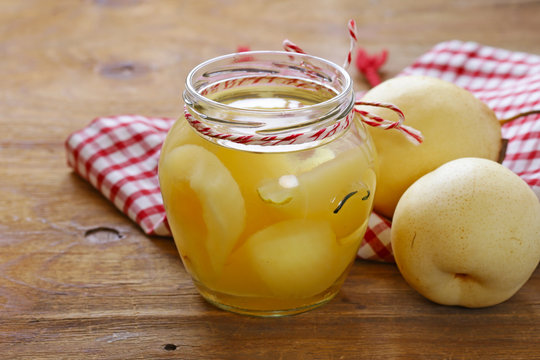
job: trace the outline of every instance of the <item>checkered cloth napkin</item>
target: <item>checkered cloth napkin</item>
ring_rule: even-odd
[[[168,130],[175,120],[166,118],[156,118],[133,115],[122,115],[96,118],[86,127],[70,135],[66,141],[67,162],[83,178],[87,180],[119,209],[139,225],[147,235],[170,236],[157,178],[157,167],[160,149]],[[540,108],[540,56],[485,46],[472,42],[448,41],[437,45],[404,70],[400,75],[424,75],[441,78],[468,89],[495,111],[500,120]],[[540,114],[530,114],[503,125],[503,137],[509,140],[503,165],[511,169],[526,181],[540,198]],[[370,218],[367,232],[358,253],[359,258],[392,262],[393,258],[390,243],[390,222],[374,213]]]

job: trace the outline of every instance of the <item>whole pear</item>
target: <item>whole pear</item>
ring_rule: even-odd
[[[513,172],[497,162],[478,158],[461,158],[447,163],[422,177],[410,186],[398,202],[391,227],[391,243],[397,265],[405,280],[422,295],[439,304],[469,307],[482,307],[494,305],[509,299],[526,283],[540,261],[540,202],[528,184]]]
[[[375,211],[391,219],[399,199],[406,189],[417,179],[448,161],[463,157],[476,157],[497,160],[501,147],[501,131],[500,124],[493,111],[470,92],[449,82],[432,77],[418,76],[402,76],[385,81],[369,91],[362,97],[362,101],[391,103],[399,107],[405,115],[405,124],[421,131],[425,141],[419,145],[412,144],[400,133],[373,127],[368,127],[377,149],[380,167],[374,202]],[[366,106],[361,108],[381,117],[391,120],[397,120],[396,114],[388,109]]]

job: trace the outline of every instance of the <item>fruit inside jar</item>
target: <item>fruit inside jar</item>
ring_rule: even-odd
[[[328,301],[337,293],[353,261],[366,229],[375,189],[375,157],[372,145],[358,119],[334,141],[300,150],[283,152],[278,151],[266,152],[246,146],[243,151],[206,139],[195,131],[185,119],[181,117],[171,129],[163,146],[159,167],[160,184],[169,224],[182,259],[203,297],[220,307],[237,312],[266,316],[300,312]],[[337,95],[334,91],[315,82],[295,79],[296,84],[291,88],[289,78],[274,78],[271,82],[258,79],[243,82],[250,85],[228,89],[218,86],[204,94],[208,99],[231,108],[250,109],[285,115],[273,117],[274,122],[258,125],[257,129],[287,127],[287,111],[321,103]]]

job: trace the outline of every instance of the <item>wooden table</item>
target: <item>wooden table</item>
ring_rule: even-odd
[[[340,63],[349,46],[344,27],[349,17],[358,20],[361,46],[374,53],[387,48],[391,56],[382,73],[384,79],[392,76],[440,41],[455,39],[477,41],[487,45],[540,54],[540,2],[528,0],[399,0],[303,1],[47,0],[0,0],[0,357],[4,359],[359,359],[540,359],[540,269],[513,299],[494,307],[475,310],[431,304],[406,285],[395,265],[357,261],[340,294],[326,306],[312,312],[279,319],[262,319],[230,314],[210,306],[199,297],[184,270],[171,239],[149,237],[67,167],[63,143],[67,136],[98,116],[124,113],[176,117],[180,114],[183,82],[188,70],[205,59],[234,51],[241,44],[256,49],[281,49],[281,41],[288,37],[312,53]],[[368,88],[361,76],[353,72],[358,90]]]

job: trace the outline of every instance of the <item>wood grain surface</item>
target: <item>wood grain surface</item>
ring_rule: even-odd
[[[487,45],[540,54],[540,0],[372,0],[336,1],[322,0],[288,1],[88,0],[0,0],[0,359],[446,359],[540,359],[540,269],[511,300],[490,308],[473,310],[432,304],[408,287],[394,265],[357,261],[340,294],[331,303],[313,312],[279,319],[261,319],[225,313],[205,303],[197,294],[170,239],[148,237],[66,165],[63,141],[98,115],[131,114],[176,117],[180,114],[184,79],[190,69],[205,59],[231,52],[241,45],[257,50],[280,50],[282,39],[289,38],[313,54],[341,63],[348,48],[345,26],[350,17],[359,23],[359,44],[372,53],[388,48],[390,57],[382,72],[383,79],[391,77],[439,42],[454,39],[476,41]],[[367,89],[367,83],[353,70],[357,90]]]

